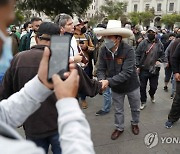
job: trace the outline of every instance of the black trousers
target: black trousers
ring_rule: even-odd
[[[180,82],[176,82],[176,93],[175,97],[173,101],[173,104],[172,104],[170,112],[168,116],[168,120],[172,122],[175,122],[179,120],[180,116]]]
[[[146,91],[147,85],[148,79],[149,81],[150,86],[149,84],[150,87],[149,94],[152,98],[155,94],[157,89],[158,84],[159,74],[152,74],[147,70],[141,70],[140,75],[139,73],[140,83],[140,90],[141,98],[141,102],[145,103],[147,100],[147,96]]]
[[[169,82],[172,76],[172,68],[170,67],[166,67],[165,70],[165,82]]]

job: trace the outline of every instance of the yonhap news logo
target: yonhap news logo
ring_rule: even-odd
[[[180,137],[169,137],[171,136],[167,137],[159,137],[157,132],[151,132],[153,133],[149,133],[145,136],[144,141],[145,144],[147,148],[152,148],[156,146],[157,146],[158,142],[162,141],[160,142],[163,144],[180,144]]]
[[[152,132],[154,133],[149,133],[145,136],[144,141],[147,148],[151,148],[156,146],[158,143],[158,136],[157,132]]]

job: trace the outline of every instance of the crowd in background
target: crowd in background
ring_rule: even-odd
[[[124,28],[133,32],[129,37],[117,37],[121,35],[117,33],[115,41],[123,39],[124,45],[121,50],[129,50],[129,56],[135,55],[134,60],[134,78],[132,77],[134,83],[129,86],[135,87],[133,92],[128,90],[115,88],[111,85],[116,85],[115,81],[108,80],[106,85],[106,77],[109,78],[114,76],[110,74],[115,70],[110,68],[112,65],[105,57],[106,50],[111,51],[114,47],[110,37],[102,36],[99,32],[107,29],[109,23],[101,23],[93,28],[88,25],[88,21],[84,21],[79,18],[72,19],[72,17],[66,14],[60,14],[55,18],[54,23],[47,22],[43,22],[41,18],[35,17],[25,23],[23,27],[18,30],[15,25],[11,25],[8,29],[8,33],[12,40],[12,53],[14,57],[10,65],[10,68],[6,70],[0,70],[0,77],[1,89],[0,98],[5,99],[17,92],[31,79],[37,74],[38,69],[45,47],[50,46],[50,37],[53,35],[69,35],[72,37],[71,44],[70,59],[78,65],[81,80],[80,85],[80,89],[77,97],[83,109],[87,109],[88,107],[87,96],[94,96],[98,93],[103,94],[104,102],[102,108],[96,112],[96,116],[105,115],[109,113],[111,108],[112,103],[116,103],[115,116],[115,124],[117,123],[117,130],[112,135],[111,139],[116,140],[123,131],[123,117],[119,116],[119,114],[124,115],[122,108],[115,99],[124,99],[119,97],[119,91],[123,94],[123,90],[128,95],[130,105],[132,112],[132,130],[135,135],[139,135],[139,130],[138,126],[140,109],[145,109],[147,101],[147,92],[146,92],[148,80],[150,84],[149,94],[152,103],[156,103],[155,96],[158,84],[160,69],[165,69],[164,80],[164,91],[169,91],[169,83],[171,80],[172,91],[170,97],[174,101],[167,121],[164,126],[170,129],[179,118],[179,107],[180,109],[179,100],[179,71],[175,62],[178,61],[174,58],[180,53],[179,47],[180,41],[180,28],[176,27],[172,30],[163,29],[154,27],[148,27],[145,31],[139,25],[133,26],[129,23],[125,24]],[[23,125],[25,132],[26,138],[35,142],[37,146],[43,147],[47,154],[50,143],[51,144],[53,153],[61,153],[61,149],[59,145],[59,137],[57,125],[57,116],[58,114],[55,105],[56,99],[54,95],[52,95],[45,101],[44,105],[25,121]],[[122,58],[117,57],[117,63],[122,65],[122,70],[126,55],[121,55]],[[97,90],[96,94],[92,94],[88,91],[95,91],[99,86],[96,79],[104,86],[101,90]],[[113,60],[116,59],[116,53],[112,54]],[[122,84],[127,84],[125,79]],[[103,71],[107,68],[107,72]],[[137,84],[135,84],[137,78]]]

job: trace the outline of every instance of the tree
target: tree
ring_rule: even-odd
[[[140,23],[140,13],[138,12],[130,12],[132,13],[128,13],[130,14],[128,15],[133,25],[136,25]]]
[[[18,8],[22,9],[23,10],[36,10],[38,13],[43,12],[48,16],[55,16],[60,13],[67,13],[71,15],[74,13],[77,13],[75,14],[80,15],[87,10],[88,6],[91,4],[92,0],[57,0],[24,0],[20,0],[18,1],[17,2]]]
[[[14,24],[19,26],[23,23],[24,19],[24,16],[21,10],[17,9],[16,8],[15,15],[15,19]]]
[[[94,16],[91,18],[90,19],[88,24],[91,26],[93,26],[93,27],[99,23],[101,23],[105,17],[105,14],[99,11],[96,11]]]
[[[141,12],[140,15],[141,21],[143,24],[143,26],[149,26],[150,25],[150,21],[153,20],[154,16],[154,15],[151,11],[147,11],[145,12]]]
[[[141,12],[135,12],[129,13],[129,17],[133,25],[142,24],[144,25],[142,26],[148,26],[149,25],[151,20],[153,20],[154,16],[154,15],[150,9],[149,11]]]
[[[127,5],[126,3],[120,2],[113,2],[109,0],[107,0],[105,5],[100,7],[101,12],[105,14],[110,21],[110,19],[114,19],[116,20],[121,19],[122,16],[124,19],[124,11]]]
[[[173,14],[169,15],[164,15],[161,20],[161,22],[165,24],[168,28],[173,28],[173,27],[176,22],[180,22],[180,15],[178,14]]]

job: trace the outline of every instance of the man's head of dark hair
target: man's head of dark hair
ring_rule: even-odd
[[[176,37],[176,34],[175,33],[171,33],[170,32],[169,37],[173,37],[171,36]]]
[[[41,38],[41,35],[42,37],[45,33],[46,36],[49,36],[48,38],[53,35],[59,35],[60,34],[60,30],[58,25],[50,22],[45,22],[41,24],[37,32],[37,37]]]
[[[24,24],[23,28],[26,30],[27,29],[29,24],[32,24],[30,23],[32,22],[28,21]]]
[[[97,28],[105,28],[106,30],[107,25],[105,24],[101,24],[101,23],[97,25]]]
[[[34,17],[31,19],[31,23],[32,23],[36,21],[42,21],[42,19],[38,17]]]

